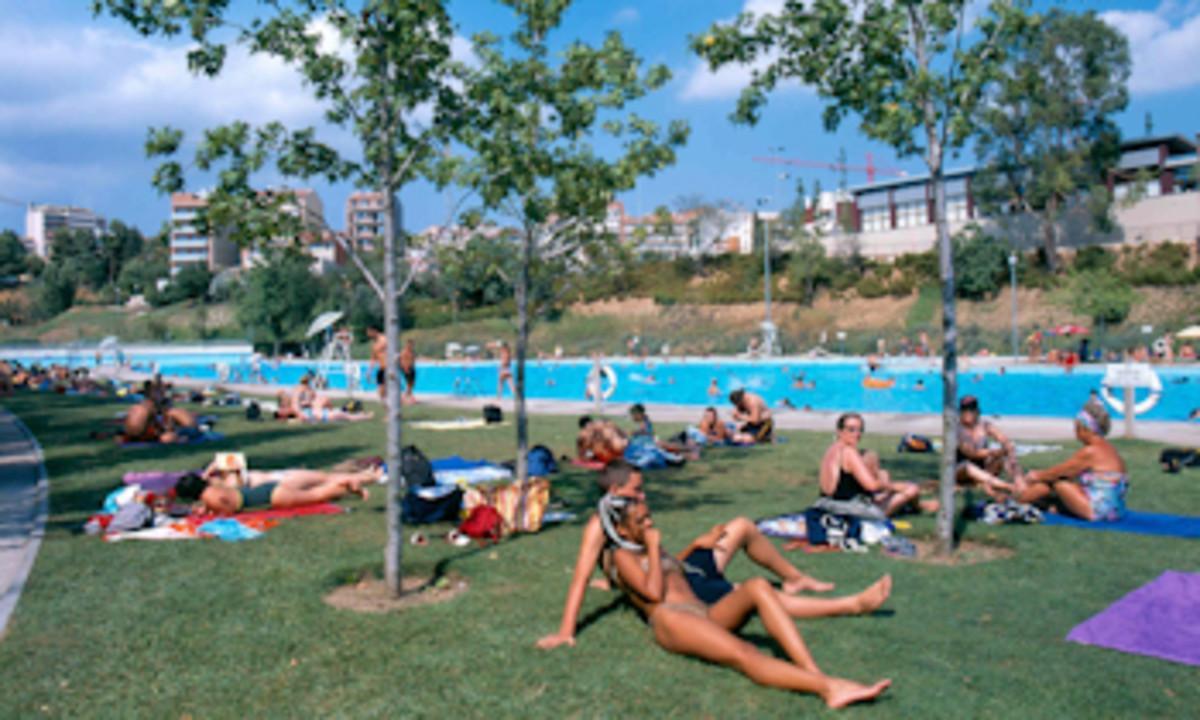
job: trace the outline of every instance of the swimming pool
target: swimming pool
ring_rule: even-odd
[[[887,359],[872,376],[861,358],[824,359],[790,358],[751,360],[728,358],[605,359],[617,382],[608,401],[615,403],[727,404],[726,395],[739,386],[761,394],[773,408],[785,401],[797,408],[832,411],[855,410],[867,412],[938,413],[941,407],[940,370],[935,360],[910,358]],[[1085,365],[1069,373],[1057,366],[1019,364],[1005,367],[994,359],[959,373],[959,393],[976,395],[987,415],[1073,417],[1093,389],[1099,391],[1105,365]],[[254,361],[248,346],[182,352],[180,348],[126,348],[125,357],[134,369],[171,376],[212,381],[294,384],[308,372],[323,371],[331,388],[345,389],[349,378],[355,389],[373,394],[377,388],[365,362],[326,364],[313,360]],[[470,397],[495,397],[499,366],[494,362],[423,361],[418,364],[417,392]],[[527,363],[527,397],[535,399],[583,400],[592,360],[532,360]],[[1154,367],[1164,388],[1157,406],[1139,416],[1144,419],[1185,421],[1192,410],[1200,406],[1200,365]],[[24,362],[58,360],[82,367],[95,365],[94,353],[76,350],[75,355],[22,353]],[[867,377],[879,388],[864,386]],[[1139,390],[1139,401],[1148,391]]]

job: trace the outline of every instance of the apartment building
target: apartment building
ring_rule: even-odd
[[[345,207],[346,221],[346,233],[356,249],[371,250],[384,231],[384,205],[382,192],[358,191],[353,193],[347,198]]]
[[[169,258],[170,274],[174,276],[187,265],[202,264],[213,272],[238,266],[240,258],[238,247],[229,239],[228,234],[213,230],[202,232],[196,222],[199,212],[208,205],[207,192],[198,193],[174,192],[170,198],[170,221]]]
[[[51,253],[54,234],[61,230],[81,230],[92,231],[97,237],[105,232],[107,227],[105,219],[89,209],[71,206],[31,204],[27,206],[25,223],[26,227],[24,240],[28,251],[43,259],[47,259]]]

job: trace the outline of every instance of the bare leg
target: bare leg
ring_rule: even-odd
[[[327,502],[339,499],[352,492],[344,483],[327,481],[316,485],[296,485],[288,483],[281,483],[277,486],[272,495],[272,508],[288,508]]]
[[[1087,493],[1077,484],[1070,481],[1059,481],[1052,484],[1042,483],[1029,483],[1018,498],[1021,502],[1030,503],[1042,503],[1051,498],[1057,497],[1069,513],[1084,520],[1093,521],[1095,517]]]
[[[875,698],[887,689],[891,680],[881,681],[871,686],[866,686],[801,668],[779,659],[762,654],[751,644],[737,637],[716,623],[700,619],[686,613],[659,608],[654,614],[653,625],[657,643],[668,651],[700,658],[738,670],[759,685],[819,695],[831,707],[837,708]]]
[[[993,473],[971,464],[967,464],[958,472],[958,479],[963,484],[974,484],[980,486],[988,496],[998,500],[1003,494],[1013,492],[1013,486],[1003,481]]]
[[[792,595],[781,592],[777,593],[779,600],[790,617],[800,619],[866,614],[874,611],[884,604],[889,596],[892,588],[892,580],[889,574],[885,576],[858,594],[837,598],[823,598]]]
[[[753,562],[777,575],[783,582],[785,592],[793,593],[808,590],[822,592],[834,589],[834,584],[819,581],[806,575],[785,559],[772,542],[758,530],[754,522],[744,517],[737,517],[725,525],[725,534],[713,549],[715,562],[719,570],[723,572],[737,551],[742,549]]]
[[[756,611],[770,634],[777,641],[788,656],[800,668],[814,672],[820,672],[792,619],[779,600],[776,590],[762,577],[747,580],[708,609],[708,618],[731,632],[744,624],[752,612]]]
[[[914,503],[919,499],[920,493],[920,486],[914,483],[904,482],[896,482],[892,484],[893,491],[887,499],[884,509],[886,515],[891,516],[907,505]]]

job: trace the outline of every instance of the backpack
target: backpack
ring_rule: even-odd
[[[343,411],[350,413],[359,413],[363,411],[363,403],[359,400],[355,399],[349,401],[343,405]]]
[[[477,539],[489,539],[496,543],[501,536],[502,526],[502,520],[498,511],[492,506],[484,504],[473,508],[459,527],[460,532]]]
[[[558,471],[557,463],[552,452],[546,446],[538,444],[529,450],[527,456],[527,467],[528,475],[534,477],[545,477],[555,473]]]
[[[910,433],[902,436],[897,448],[897,452],[929,453],[934,452],[934,446],[932,440],[924,436]]]
[[[400,461],[402,478],[409,487],[427,487],[436,484],[431,463],[425,455],[413,444],[402,448]]]
[[[463,490],[456,488],[449,494],[434,498],[423,498],[411,487],[402,500],[401,505],[402,519],[404,523],[413,524],[423,524],[439,522],[453,522],[458,520],[461,510],[463,498]]]
[[[483,414],[483,418],[487,424],[495,424],[503,421],[503,414],[501,408],[496,405],[485,405],[482,410]]]
[[[248,421],[256,421],[262,418],[262,410],[260,406],[257,402],[251,401],[246,407],[245,416]]]

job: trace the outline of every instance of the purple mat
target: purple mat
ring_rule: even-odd
[[[1166,571],[1155,580],[1129,593],[1103,611],[1072,629],[1067,637],[1069,641],[1155,657],[1200,667],[1200,574]]]

